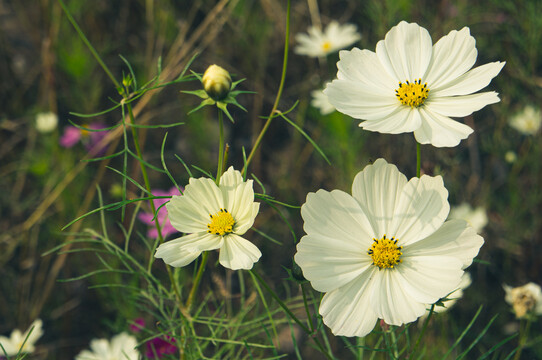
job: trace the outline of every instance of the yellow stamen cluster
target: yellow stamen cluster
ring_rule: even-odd
[[[377,266],[381,269],[388,268],[392,268],[403,260],[399,259],[402,254],[401,250],[403,246],[397,246],[397,240],[392,237],[391,239],[387,239],[385,234],[382,239],[373,239],[374,241],[371,247],[368,251],[368,254],[372,257],[373,261],[373,265]]]
[[[211,221],[207,226],[208,228],[207,232],[210,233],[222,236],[229,233],[233,232],[233,226],[235,225],[235,221],[232,215],[225,209],[220,209],[217,213],[213,215],[209,214]]]
[[[415,80],[413,84],[407,80],[406,83],[399,82],[399,88],[395,90],[396,96],[400,102],[404,105],[408,105],[412,108],[421,106],[427,98],[429,90],[427,87],[427,83],[421,84],[421,79]]]
[[[327,51],[326,52],[330,50],[331,46],[331,42],[330,41],[327,41],[323,42],[321,46],[323,51]]]

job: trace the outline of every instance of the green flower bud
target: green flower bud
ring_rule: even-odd
[[[231,78],[229,74],[226,70],[219,66],[213,64],[207,68],[202,78],[202,83],[205,91],[213,100],[218,101],[222,100],[226,98],[231,88],[232,82]]]

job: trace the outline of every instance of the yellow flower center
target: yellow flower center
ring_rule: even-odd
[[[421,84],[421,79],[417,79],[419,80],[415,80],[413,84],[406,80],[406,83],[399,82],[399,87],[395,90],[396,96],[400,102],[404,105],[408,105],[412,108],[421,106],[427,98],[429,90],[427,87],[427,83]]]
[[[323,51],[327,51],[326,52],[330,50],[331,46],[331,42],[329,41],[325,41],[321,46]]]
[[[235,221],[232,215],[225,209],[220,209],[220,211],[213,215],[211,214],[209,215],[211,220],[207,226],[208,228],[207,232],[210,233],[222,236],[229,233],[233,232],[233,226],[235,225]]]
[[[373,239],[374,241],[371,247],[368,251],[368,254],[372,257],[373,261],[373,265],[377,266],[381,269],[388,268],[392,268],[403,260],[399,259],[402,254],[401,250],[403,246],[397,246],[397,240],[392,237],[391,239],[387,239],[385,234],[382,239]]]

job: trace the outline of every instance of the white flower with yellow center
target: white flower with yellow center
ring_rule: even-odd
[[[9,338],[0,335],[0,343],[4,349],[8,356],[14,356],[20,353],[32,353],[35,349],[35,344],[39,338],[43,335],[42,324],[42,320],[36,319],[23,334],[19,329],[13,330]],[[0,357],[5,355],[0,347]]]
[[[139,351],[136,349],[137,341],[135,337],[123,332],[113,337],[110,341],[106,339],[95,339],[90,342],[90,350],[82,350],[75,358],[75,360],[139,360],[140,356]]]
[[[380,159],[357,174],[354,180],[351,195],[339,190],[328,191],[322,190],[307,195],[307,200],[301,209],[306,234],[297,245],[296,262],[301,268],[305,277],[316,290],[326,293],[321,302],[319,310],[324,322],[335,335],[354,336],[364,336],[370,333],[379,318],[391,325],[399,325],[413,321],[425,313],[427,304],[432,304],[458,288],[465,268],[469,266],[483,244],[483,239],[463,220],[445,221],[449,211],[448,194],[441,177],[424,176],[409,180],[392,165]]]
[[[532,135],[536,134],[539,130],[542,124],[542,115],[540,109],[537,109],[532,106],[526,106],[522,111],[511,118],[509,124],[515,129],[525,135]]]
[[[416,24],[402,21],[387,33],[385,39],[377,43],[376,52],[355,48],[350,51],[341,51],[337,77],[324,91],[328,96],[330,101],[339,111],[355,118],[365,120],[359,126],[370,131],[393,134],[413,132],[417,141],[422,144],[431,144],[437,147],[450,147],[455,146],[473,132],[471,128],[450,118],[466,116],[490,104],[500,101],[497,92],[485,92],[472,94],[488,85],[504,66],[505,62],[494,62],[471,69],[477,58],[475,41],[467,27],[459,31],[452,31],[433,45],[428,31]]]
[[[298,43],[294,50],[297,54],[310,56],[311,57],[322,57],[351,45],[360,39],[361,35],[358,33],[355,25],[349,24],[339,25],[337,21],[333,21],[326,27],[325,31],[313,26],[308,29],[308,34],[300,33],[295,36],[295,38]]]
[[[219,187],[210,178],[191,178],[182,196],[173,196],[170,202],[166,205],[171,223],[178,231],[190,234],[164,243],[158,247],[155,257],[161,258],[168,264],[175,267],[181,267],[189,264],[204,251],[220,249],[219,262],[225,267],[233,270],[242,269],[251,269],[253,265],[261,257],[261,253],[255,245],[241,236],[252,227],[255,218],[259,210],[259,203],[254,202],[253,180],[243,181],[242,177],[240,172],[231,167],[221,176]]]

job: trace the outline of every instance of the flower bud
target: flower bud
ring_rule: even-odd
[[[232,82],[229,74],[226,70],[219,66],[213,64],[207,68],[202,78],[202,83],[205,91],[213,100],[218,101],[222,100],[226,98],[230,90]]]

